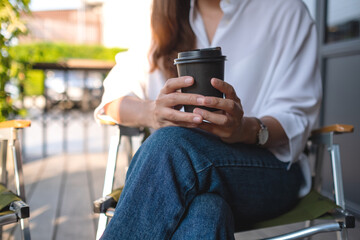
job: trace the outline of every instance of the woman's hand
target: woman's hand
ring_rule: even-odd
[[[225,95],[225,99],[221,98],[213,97],[205,97],[198,100],[202,100],[201,105],[208,107],[219,109],[220,111],[211,112],[203,109],[197,108],[194,109],[194,113],[198,114],[203,117],[203,119],[209,121],[203,123],[199,125],[199,128],[214,134],[220,137],[224,141],[230,143],[239,142],[243,142],[246,137],[243,133],[243,128],[245,120],[243,116],[244,114],[240,99],[238,98],[234,89],[231,85],[219,79],[213,78],[211,81],[212,86],[219,90]]]
[[[183,112],[178,110],[184,105],[199,105],[199,103],[203,102],[204,98],[202,95],[192,94],[186,94],[182,93],[178,90],[184,87],[188,87],[195,83],[193,77],[180,77],[176,78],[168,79],[165,84],[156,100],[152,102],[151,107],[151,126],[155,129],[168,126],[180,126],[190,128],[195,128],[203,122],[203,118],[200,114]]]

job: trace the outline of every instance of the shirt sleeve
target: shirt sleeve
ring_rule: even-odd
[[[100,119],[117,122],[109,116],[105,115],[104,108],[105,105],[121,97],[130,95],[138,97],[142,99],[145,98],[144,85],[144,80],[146,77],[146,66],[144,66],[143,56],[139,56],[135,51],[128,50],[130,51],[118,53],[116,56],[116,63],[112,70],[108,74],[103,83],[104,91],[100,105],[95,109],[94,113],[95,121]]]
[[[275,68],[274,81],[271,87],[271,94],[263,108],[260,117],[267,116],[271,116],[278,120],[282,126],[288,138],[288,144],[270,150],[284,162],[291,162],[299,159],[300,155],[303,151],[308,137],[317,120],[322,94],[322,87],[317,55],[317,35],[315,25],[304,7],[291,14],[290,19],[284,19],[285,24],[278,29],[281,39],[276,46],[279,50],[278,64]]]

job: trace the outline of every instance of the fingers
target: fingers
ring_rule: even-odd
[[[225,94],[225,96],[227,99],[231,99],[237,101],[237,102],[240,101],[236,94],[236,93],[233,87],[229,84],[224,81],[221,80],[216,78],[212,78],[211,81],[212,86]]]
[[[219,110],[223,110],[228,113],[233,114],[238,110],[239,106],[234,100],[229,99],[225,99],[214,97],[204,97],[197,99],[197,100],[200,106],[200,102],[202,106],[219,109]]]
[[[188,127],[193,128],[198,126],[203,120],[202,116],[193,113],[181,112],[177,110],[169,108],[159,108],[155,113],[159,126],[157,127],[173,126],[177,126]]]
[[[221,80],[214,78],[211,79],[211,84],[217,89],[225,94],[226,98],[225,99],[221,98],[206,96],[202,99],[198,99],[198,105],[214,108],[233,114],[240,110],[242,111],[241,102],[239,98],[238,98],[234,89],[231,85]]]
[[[196,114],[200,115],[204,119],[212,123],[213,124],[220,126],[225,126],[229,125],[229,116],[225,114],[217,113],[208,111],[203,109],[197,108],[195,108],[193,112]]]
[[[156,121],[156,128],[168,126],[179,126],[193,128],[197,127],[203,120],[202,116],[197,114],[192,113],[180,112],[178,107],[185,105],[199,105],[199,103],[203,102],[203,96],[196,94],[185,94],[177,91],[182,88],[191,86],[194,82],[193,77],[185,77],[173,78],[167,80],[158,97],[155,101],[155,110],[154,114]]]
[[[197,127],[203,130],[218,136],[222,139],[226,141],[226,137],[227,139],[230,135],[231,137],[231,131],[228,131],[231,129],[227,129],[225,130],[219,126],[209,123],[204,122]]]
[[[168,94],[159,96],[157,100],[156,99],[157,104],[166,107],[177,107],[180,105],[201,105],[204,101],[204,96],[195,94],[187,94],[176,92]]]
[[[160,92],[160,94],[167,94],[172,93],[178,90],[178,89],[191,86],[194,82],[194,80],[193,78],[188,76],[183,76],[185,77],[174,78],[168,79]]]
[[[158,110],[156,119],[158,123],[158,127],[171,126],[179,126],[192,128],[199,127],[209,132],[211,132],[221,137],[226,137],[232,134],[231,130],[237,125],[236,119],[241,119],[243,115],[243,111],[241,106],[240,99],[238,98],[234,89],[231,85],[221,80],[215,78],[211,79],[211,84],[217,89],[225,94],[227,98],[207,97],[196,94],[185,94],[178,91],[179,89],[190,86],[195,83],[193,77],[180,77],[167,80],[156,101],[156,105]],[[194,113],[179,112],[177,106],[187,105],[204,106],[221,110],[220,112],[211,112],[203,109],[195,108]],[[211,123],[204,123],[203,120],[209,121]]]
[[[161,114],[162,118],[172,122],[183,122],[194,123],[198,124],[202,122],[203,119],[201,115],[196,114],[192,113],[183,112],[176,110],[168,108],[162,108],[162,112],[163,111]]]

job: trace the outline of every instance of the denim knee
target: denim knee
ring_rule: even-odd
[[[190,208],[194,208],[201,212],[202,212],[202,217],[206,222],[206,219],[212,221],[217,222],[217,225],[234,225],[233,218],[233,214],[231,209],[229,205],[224,198],[214,193],[204,193],[199,195],[194,198],[192,204],[191,202]]]
[[[197,172],[209,167],[212,164],[210,159],[204,158],[204,151],[208,151],[205,141],[209,141],[200,130],[178,127],[166,127],[157,130],[148,138],[140,148],[137,154],[141,154],[142,158],[146,157],[146,161],[155,160],[154,164],[159,164],[159,161],[166,161],[166,165],[173,160],[175,165],[190,164],[195,172]],[[157,153],[157,157],[149,158],[149,155],[153,155]],[[140,158],[136,154],[134,158]]]
[[[169,184],[174,181],[176,185],[181,186],[183,192],[188,192],[194,185],[196,181],[196,174],[193,167],[192,160],[194,158],[189,156],[188,151],[190,142],[184,137],[192,134],[186,129],[178,127],[165,127],[154,132],[142,145],[135,155],[129,167],[127,175],[127,181],[133,176],[134,178],[139,179],[149,178],[153,184]]]
[[[157,130],[153,133],[150,136],[146,141],[149,141],[156,142],[157,145],[164,146],[164,145],[171,146],[178,146],[181,144],[185,144],[187,143],[183,141],[189,141],[193,137],[189,137],[195,132],[192,130],[187,128],[177,127],[165,127]]]
[[[194,198],[178,227],[174,233],[172,238],[173,240],[180,239],[228,239],[234,239],[234,221],[233,214],[229,205],[221,196],[213,193],[205,193],[198,195]]]

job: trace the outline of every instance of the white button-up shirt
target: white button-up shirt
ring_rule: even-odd
[[[190,23],[196,37],[197,48],[221,47],[223,53],[227,58],[225,65],[225,81],[233,86],[242,103],[245,117],[257,117],[270,116],[278,120],[286,133],[289,140],[287,145],[269,149],[277,158],[284,162],[289,162],[289,167],[292,162],[299,161],[307,183],[302,187],[300,195],[305,195],[310,189],[311,181],[309,165],[306,156],[302,153],[309,134],[316,122],[320,105],[321,93],[321,81],[317,59],[317,41],[315,25],[309,14],[307,9],[301,0],[221,0],[220,6],[224,14],[219,24],[212,41],[208,39],[201,16],[195,7],[195,0],[191,0]],[[127,53],[119,53],[116,58],[117,64],[109,74],[104,83],[105,90],[102,102],[95,112],[97,116],[102,115],[104,105],[124,95],[135,95],[141,98],[155,100],[166,80],[158,70],[149,74],[146,52],[140,53],[131,50]]]

